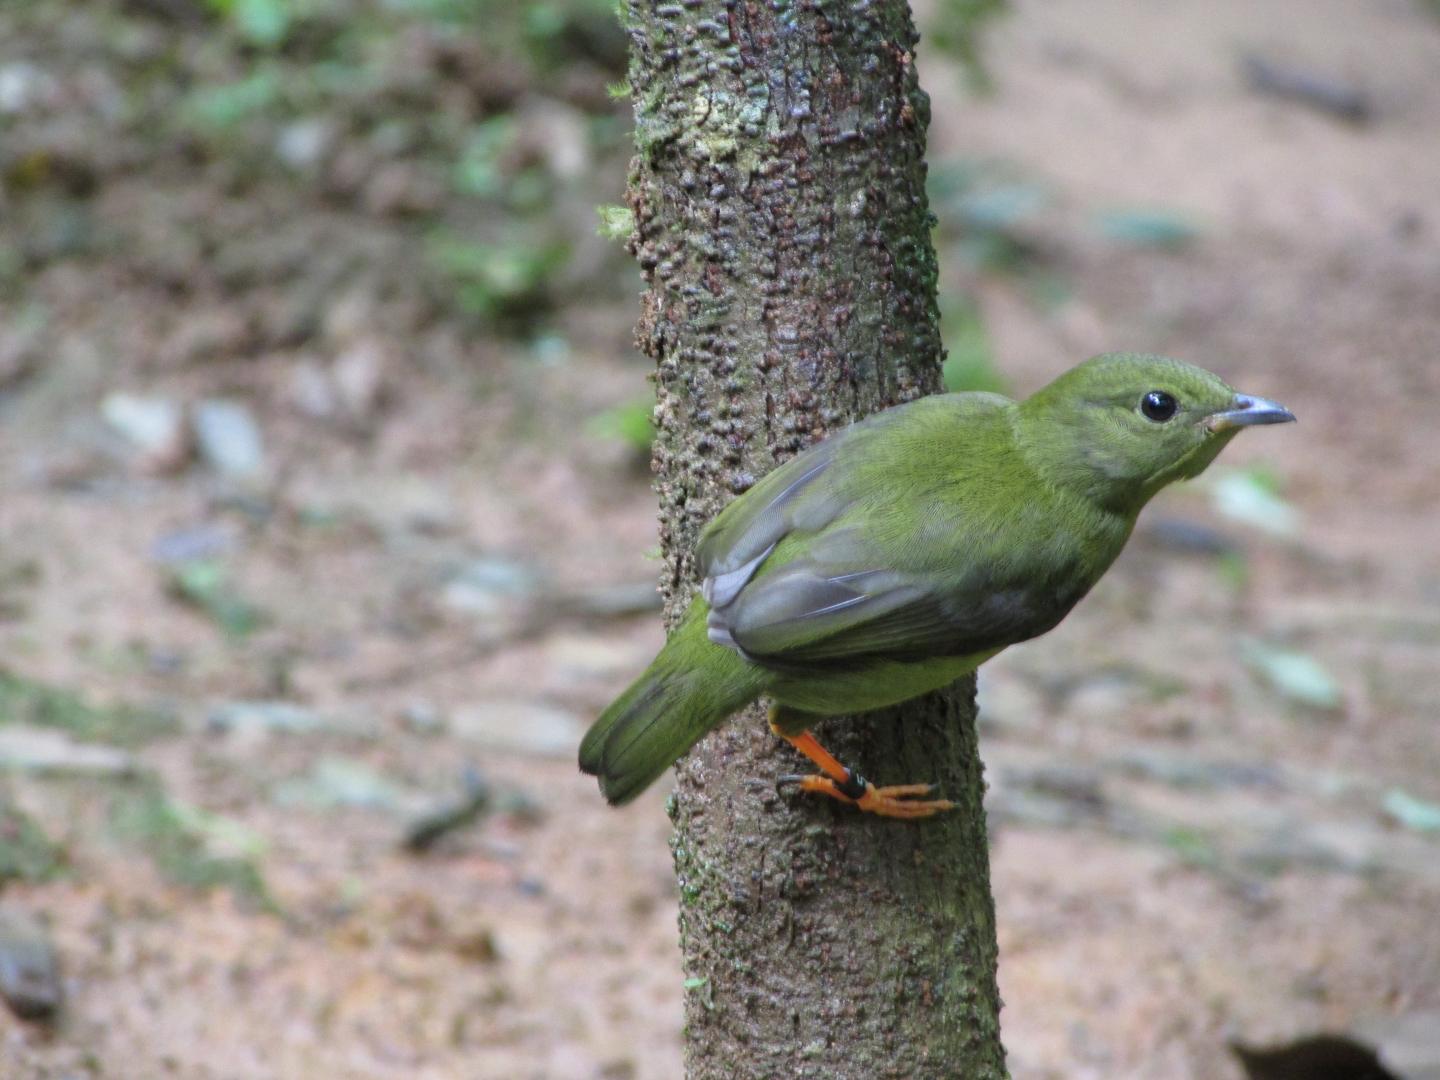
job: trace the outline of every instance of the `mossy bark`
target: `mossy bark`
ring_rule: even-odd
[[[637,148],[629,196],[636,224],[631,244],[649,284],[636,336],[658,371],[656,470],[669,618],[678,618],[694,588],[691,553],[703,524],[765,471],[829,432],[870,412],[939,390],[941,353],[923,156],[929,107],[914,66],[915,28],[904,0],[857,0],[847,3],[629,0]],[[920,824],[878,819],[816,797],[778,798],[773,780],[807,765],[770,734],[758,707],[709,735],[681,764],[672,810],[686,988],[687,1076],[694,1080],[753,1078],[1002,1078],[995,934],[971,680],[900,709],[822,725],[821,738],[878,784],[935,780],[959,809]]]

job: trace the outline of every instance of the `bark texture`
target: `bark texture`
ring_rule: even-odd
[[[913,68],[914,26],[905,0],[856,0],[846,3],[629,0],[637,148],[631,179],[632,246],[650,285],[636,336],[658,371],[656,468],[670,620],[682,612],[693,588],[691,553],[701,527],[731,498],[797,450],[867,413],[940,389],[941,352],[923,155],[929,106]],[[779,798],[774,777],[809,767],[769,732],[757,708],[709,735],[682,763],[671,808],[686,983],[687,1073],[691,1080],[807,1077],[999,1080],[1005,1074],[999,1038],[995,932],[971,680],[891,712],[827,723],[818,734],[877,784],[937,780],[959,809],[920,824],[875,819],[817,797]]]

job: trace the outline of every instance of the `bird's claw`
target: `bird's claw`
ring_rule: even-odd
[[[784,787],[791,785],[800,787],[807,778],[805,774],[784,774],[776,778],[774,782],[775,789],[777,796],[783,797],[785,794]]]
[[[856,807],[863,811],[886,817],[911,819],[927,817],[953,808],[955,804],[947,799],[932,800],[924,798],[938,789],[934,783],[921,783],[880,787],[856,778],[865,787],[859,796],[847,793],[831,777],[812,775],[786,774],[777,778],[775,784],[777,793],[783,797],[785,788],[793,785],[801,791],[826,795]]]

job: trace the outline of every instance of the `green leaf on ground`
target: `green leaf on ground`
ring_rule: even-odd
[[[152,785],[137,793],[117,799],[112,809],[112,825],[117,835],[143,847],[163,876],[179,885],[200,890],[226,888],[237,896],[270,908],[275,907],[257,863],[266,846],[261,836],[240,823],[179,801]]]
[[[1004,163],[962,158],[939,162],[930,172],[926,188],[940,223],[940,235],[953,243],[953,250],[967,264],[982,271],[1028,275],[1040,267],[1045,255],[1037,239],[1037,216],[1052,199],[1046,187],[1026,178]]]
[[[1318,660],[1305,653],[1252,639],[1241,642],[1241,656],[1249,668],[1269,687],[1287,700],[1299,705],[1320,710],[1331,711],[1339,709],[1342,703],[1342,695],[1338,683]]]
[[[244,39],[250,44],[271,49],[283,44],[291,28],[294,15],[292,0],[210,0],[210,6],[229,19]]]
[[[231,582],[226,567],[216,560],[198,559],[181,563],[171,569],[167,584],[169,593],[179,601],[195,608],[207,616],[231,639],[242,640],[266,624],[268,618],[264,612],[241,596]]]
[[[1301,525],[1300,513],[1279,495],[1279,483],[1271,472],[1260,468],[1242,470],[1224,469],[1215,472],[1207,485],[1216,510],[1225,516],[1278,536],[1292,536],[1297,534]]]
[[[35,681],[0,668],[0,724],[22,724],[63,729],[78,738],[132,746],[177,731],[178,724],[174,716],[156,710],[127,705],[94,706],[71,690]]]
[[[1185,864],[1202,868],[1213,868],[1219,864],[1219,854],[1213,840],[1202,832],[1184,825],[1174,825],[1164,830],[1160,837],[1163,843]]]
[[[959,61],[971,90],[978,93],[988,92],[992,87],[992,80],[982,53],[982,34],[992,20],[1010,10],[1008,0],[940,0],[931,9],[923,27],[925,38],[932,47],[950,55]]]
[[[453,182],[456,190],[463,194],[489,198],[497,197],[504,193],[506,178],[502,161],[516,134],[516,125],[513,117],[502,113],[476,125],[454,170]]]
[[[569,248],[562,244],[484,244],[465,241],[441,235],[432,239],[428,251],[431,264],[446,278],[460,308],[468,313],[493,318],[514,317],[533,312],[546,305],[545,291],[550,279],[569,259]]]
[[[236,82],[197,88],[183,102],[181,108],[183,117],[195,128],[217,134],[232,128],[254,116],[268,111],[280,101],[283,93],[282,81],[278,72],[267,66]]]
[[[612,407],[594,416],[587,424],[587,428],[592,434],[624,443],[638,452],[649,453],[654,440],[655,430],[653,421],[654,401],[648,397]]]
[[[64,866],[66,859],[63,847],[52,840],[36,822],[6,798],[0,797],[0,887],[11,881],[36,882],[46,880],[53,876]]]
[[[1386,793],[1382,802],[1382,807],[1386,814],[1401,825],[1416,832],[1433,833],[1440,833],[1440,805],[1414,797],[1402,789],[1394,788]]]
[[[1007,393],[1010,388],[995,368],[993,349],[978,309],[967,300],[942,304],[942,334],[949,350],[942,371],[945,389],[950,392],[979,391]]]
[[[1178,249],[1189,245],[1199,237],[1201,231],[1195,224],[1172,210],[1131,208],[1106,211],[1096,215],[1095,223],[1102,235],[1114,241],[1137,247],[1168,249]]]
[[[318,810],[349,808],[385,810],[404,810],[416,801],[416,794],[402,787],[362,761],[338,757],[326,757],[317,762],[307,775],[283,782],[274,789],[273,796],[279,805],[305,807]]]
[[[979,188],[968,192],[955,204],[966,225],[973,229],[986,230],[1001,230],[1013,227],[1032,217],[1044,207],[1048,198],[1044,189],[1033,183],[1016,182]]]

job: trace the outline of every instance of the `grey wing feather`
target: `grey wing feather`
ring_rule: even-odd
[[[882,570],[834,574],[802,561],[756,579],[727,608],[711,611],[710,639],[731,646],[756,662],[779,668],[809,668],[879,659],[915,661],[944,656],[961,656],[1000,647],[1047,629],[1044,584],[1014,589],[967,589],[961,582],[954,592],[972,598],[964,607],[952,603],[929,582],[901,572]]]
[[[764,478],[747,498],[731,504],[705,530],[697,547],[697,564],[703,576],[702,594],[711,609],[707,623],[709,640],[745,652],[731,634],[725,612],[732,606],[782,538],[792,531],[822,529],[843,507],[839,496],[813,488],[812,483],[832,462],[843,435],[818,445],[788,462]]]
[[[719,578],[753,563],[757,569],[766,552],[790,532],[817,533],[833,522],[846,507],[849,497],[837,479],[819,483],[838,458],[865,455],[868,442],[917,409],[953,409],[941,396],[924,399],[874,414],[841,430],[776,468],[741,498],[728,505],[703,531],[696,549],[697,568],[704,579]]]
[[[773,550],[778,538],[752,559],[733,570],[726,571],[704,579],[702,586],[702,594],[707,603],[713,608],[724,608],[732,602],[754,574],[760,565]]]
[[[746,498],[731,504],[704,530],[696,550],[697,564],[708,588],[725,589],[717,583],[723,579],[738,581],[739,588],[780,539],[797,528],[808,531],[823,527],[840,509],[840,500],[811,486],[834,459],[840,436],[794,458],[764,478]],[[750,572],[737,579],[728,576],[748,568]]]

